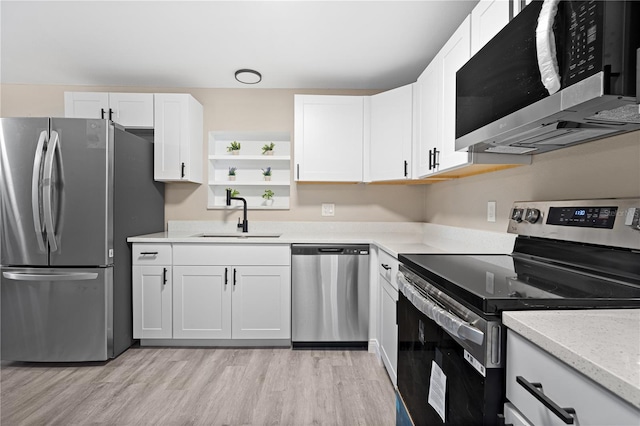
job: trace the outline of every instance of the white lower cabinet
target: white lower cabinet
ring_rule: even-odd
[[[396,309],[398,297],[398,289],[395,280],[399,264],[397,260],[381,250],[379,252],[379,261],[380,313],[379,318],[380,355],[394,387],[397,386],[397,361],[398,345],[397,338],[398,334]]]
[[[231,339],[231,304],[232,290],[228,280],[229,268],[218,266],[175,266],[173,273],[173,301],[174,305],[173,316],[173,338],[182,338]]]
[[[137,339],[148,338],[172,338],[172,285],[171,248],[169,244],[134,244],[132,260],[132,275],[133,337]]]
[[[545,425],[562,425],[571,423],[584,426],[591,425],[637,425],[640,418],[640,411],[624,400],[513,331],[507,330],[506,398],[511,403],[505,405],[505,417],[516,424]],[[543,399],[549,400],[563,411],[556,413],[545,406]],[[567,416],[567,423],[561,419],[562,414]]]
[[[237,284],[232,287],[232,339],[287,339],[291,337],[290,326],[290,268],[286,266],[239,266],[233,268]]]
[[[169,251],[170,265],[153,265],[159,261],[166,261],[166,256],[140,253],[157,253],[159,248],[146,244],[134,244],[133,295],[134,339],[205,339],[286,340],[291,338],[290,308],[291,298],[290,275],[290,250],[288,245],[202,244],[165,244]]]

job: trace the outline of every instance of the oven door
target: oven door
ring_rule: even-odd
[[[495,425],[504,399],[503,382],[504,368],[485,369],[485,377],[473,367],[465,358],[465,349],[443,329],[414,306],[404,294],[400,293],[398,303],[398,390],[414,425]],[[436,409],[441,409],[444,420]]]

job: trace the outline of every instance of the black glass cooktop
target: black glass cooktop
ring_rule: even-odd
[[[640,282],[636,282],[632,279],[619,280],[605,275],[601,276],[592,272],[578,270],[520,256],[502,255],[417,254],[400,254],[399,259],[404,265],[442,290],[480,313],[495,314],[507,310],[600,308],[625,308],[640,307]]]

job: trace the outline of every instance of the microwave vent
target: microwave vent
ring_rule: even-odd
[[[627,104],[611,110],[600,111],[594,115],[587,117],[587,119],[625,123],[631,123],[640,124],[640,105],[634,104]]]

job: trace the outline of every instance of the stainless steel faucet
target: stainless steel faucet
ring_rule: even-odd
[[[231,194],[231,190],[227,188],[226,193],[226,205],[229,206],[231,205],[231,200],[239,200],[243,202],[243,221],[238,223],[237,227],[242,229],[243,234],[248,232],[247,208],[247,203],[245,198],[239,197],[233,197]]]

